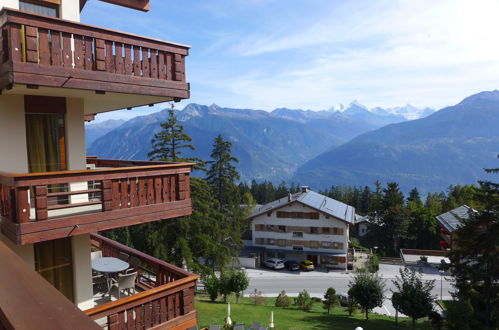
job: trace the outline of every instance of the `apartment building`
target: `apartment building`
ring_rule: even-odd
[[[254,247],[260,248],[264,258],[276,257],[286,260],[294,260],[299,261],[307,259],[313,261],[315,265],[331,268],[346,269],[352,260],[349,260],[349,235],[350,227],[354,225],[355,208],[312,191],[307,187],[302,187],[300,192],[280,199],[256,208],[248,218],[251,222],[252,238],[252,243]]]
[[[0,281],[2,287],[0,297],[0,328],[80,329],[157,328],[185,329],[197,324],[194,297],[196,275],[99,235],[99,231],[187,215],[192,212],[189,188],[189,177],[193,164],[100,159],[86,155],[84,122],[91,119],[98,113],[189,98],[189,87],[185,75],[185,59],[190,48],[186,46],[80,23],[80,12],[90,5],[86,0],[0,0],[0,207]],[[103,302],[95,299],[91,251],[100,251],[102,257],[120,257],[130,263],[138,274],[135,283],[136,294]],[[113,4],[147,12],[150,0],[100,0]]]

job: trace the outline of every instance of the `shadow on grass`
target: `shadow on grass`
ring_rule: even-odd
[[[335,330],[354,329],[359,326],[367,330],[379,330],[402,329],[412,329],[412,325],[410,320],[406,319],[399,320],[398,324],[393,320],[379,318],[375,315],[370,314],[369,320],[365,320],[365,318],[359,318],[352,316],[352,317],[345,315],[333,315],[314,313],[312,312],[308,315],[306,315],[301,319],[306,323],[314,324],[313,329],[322,329]],[[427,322],[424,322],[416,324],[416,329],[432,329]]]

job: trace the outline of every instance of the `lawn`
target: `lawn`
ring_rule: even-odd
[[[300,310],[295,307],[281,308],[273,306],[275,298],[267,298],[265,305],[253,305],[248,298],[242,298],[238,304],[233,303],[234,299],[230,299],[231,303],[231,319],[236,323],[244,323],[246,327],[250,326],[253,322],[259,322],[264,326],[268,326],[270,319],[270,313],[274,310],[274,319],[275,329],[318,329],[341,330],[355,329],[359,325],[365,330],[411,329],[411,322],[408,318],[400,319],[397,327],[394,317],[373,314],[369,314],[369,321],[365,321],[365,315],[360,312],[351,317],[348,314],[342,307],[336,307],[329,316],[322,307],[322,303],[315,303],[310,312],[305,312]],[[224,319],[226,315],[227,305],[220,301],[212,302],[206,296],[198,295],[196,299],[196,308],[198,312],[198,323],[200,327],[208,327],[215,324],[223,325]],[[429,322],[426,320],[420,320],[417,325],[417,329],[431,329]]]

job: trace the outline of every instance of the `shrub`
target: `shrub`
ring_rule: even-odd
[[[299,307],[302,310],[306,311],[310,311],[311,308],[313,304],[313,301],[310,296],[306,290],[302,290],[304,291],[300,292],[297,298],[295,298],[295,305]]]
[[[249,284],[249,280],[244,270],[238,270],[230,273],[230,277],[229,281],[230,291],[235,293],[236,299],[236,303],[238,303],[239,298],[242,292],[248,288]]]
[[[338,301],[338,297],[336,296],[336,292],[334,288],[328,288],[324,296],[323,305],[324,309],[326,309],[329,315],[330,311],[330,309],[334,307],[335,303],[336,305]]]
[[[351,316],[357,313],[359,308],[358,304],[352,301],[350,301],[350,302],[346,308],[346,309],[349,314],[349,316]]]
[[[215,301],[217,299],[219,292],[219,285],[220,287],[219,279],[214,275],[212,275],[207,277],[204,284],[205,284],[205,289],[209,296],[211,301]]]
[[[376,254],[372,254],[371,259],[369,264],[369,268],[368,268],[371,273],[374,273],[378,271],[379,269],[379,261],[380,263],[379,256]]]
[[[252,303],[256,305],[264,305],[266,301],[265,297],[263,297],[262,292],[257,290],[256,287],[253,292],[250,293],[249,298]]]
[[[285,291],[283,289],[280,294],[278,296],[275,301],[275,306],[278,307],[289,307],[291,304],[291,299],[287,296]]]

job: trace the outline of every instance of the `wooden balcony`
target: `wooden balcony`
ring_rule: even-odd
[[[92,246],[101,250],[104,257],[117,257],[122,252],[141,261],[137,269],[138,273],[137,286],[140,292],[115,301],[111,301],[85,311],[83,311],[105,329],[147,329],[151,328],[172,329],[187,329],[197,324],[197,318],[194,306],[194,293],[197,276],[189,272],[107,238],[96,234],[91,234]]]
[[[43,241],[137,224],[192,214],[190,194],[189,177],[193,163],[177,163],[126,161],[89,158],[90,170],[19,174],[5,173],[0,172],[0,212],[2,233],[18,245]]]
[[[14,85],[24,84],[32,91],[40,86],[58,88],[95,91],[101,94],[110,92],[161,97],[163,101],[189,98],[189,86],[186,82],[185,73],[185,58],[188,54],[188,46],[181,45],[65,20],[4,8],[0,13],[1,34],[0,39],[0,88],[10,90]]]

